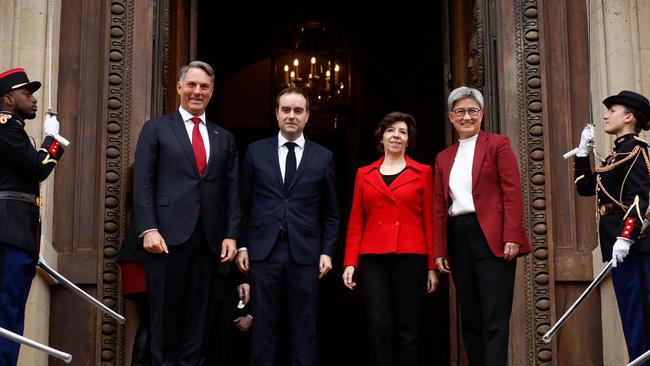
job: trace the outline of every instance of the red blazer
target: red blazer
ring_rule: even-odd
[[[508,139],[506,137],[481,131],[476,142],[472,171],[472,190],[474,204],[479,223],[490,247],[495,256],[503,257],[505,241],[520,244],[519,255],[530,253],[531,248],[526,234],[523,227],[523,211],[519,169],[517,162]],[[436,159],[434,184],[435,188],[434,203],[434,250],[437,257],[447,257],[447,228],[448,210],[450,206],[449,189],[449,176],[459,144],[456,143],[439,153]]]
[[[434,268],[432,232],[432,212],[433,186],[432,167],[418,163],[406,156],[406,169],[387,187],[379,171],[383,158],[370,165],[358,169],[355,183],[353,200],[347,232],[344,265],[357,267],[359,254],[415,253],[428,255],[428,265],[430,269]]]

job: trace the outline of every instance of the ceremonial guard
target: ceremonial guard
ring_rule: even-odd
[[[24,128],[26,120],[35,118],[37,109],[37,100],[33,94],[42,84],[36,81],[30,82],[24,70],[19,67],[0,74],[0,327],[21,335],[24,327],[24,314],[25,306],[38,259],[39,223],[39,182],[45,180],[52,171],[63,153],[60,143],[53,137],[59,134],[59,123],[55,116],[48,114],[44,123],[45,138],[40,148],[36,149]],[[0,337],[0,365],[16,365],[20,344]]]
[[[580,145],[575,162],[575,183],[578,194],[582,196],[590,196],[597,195],[597,212],[599,224],[599,237],[603,260],[608,262],[614,257],[612,279],[630,359],[633,359],[642,354],[650,345],[650,297],[648,284],[650,280],[650,237],[643,229],[649,202],[648,196],[650,188],[650,164],[648,154],[648,144],[639,138],[639,132],[650,129],[650,105],[647,98],[637,93],[629,91],[623,91],[607,98],[602,102],[608,109],[604,116],[604,129],[608,134],[616,136],[613,152],[592,172],[589,157],[589,153],[593,145],[593,126],[586,126],[582,133]]]

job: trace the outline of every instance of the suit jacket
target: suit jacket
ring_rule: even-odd
[[[176,111],[169,115],[156,118],[146,122],[140,134],[135,155],[134,186],[134,208],[137,232],[141,233],[145,230],[157,228],[168,246],[180,245],[189,240],[201,216],[205,236],[211,249],[216,252],[221,251],[221,243],[224,238],[238,238],[241,215],[238,191],[238,160],[235,142],[233,135],[221,127],[210,121],[206,122],[210,144],[209,160],[202,176],[199,175],[191,143],[180,113]]]
[[[39,195],[39,182],[45,180],[53,170],[63,153],[63,147],[51,136],[46,136],[39,150],[33,146],[30,138],[24,129],[24,121],[8,112],[0,111],[0,191],[11,191]],[[35,257],[38,257],[38,239],[39,207],[33,203],[7,199],[0,199],[0,242],[12,245]]]
[[[355,183],[354,194],[347,234],[344,265],[357,267],[359,254],[411,253],[424,254],[429,256],[428,267],[434,269],[432,218],[433,177],[431,167],[414,161],[406,156],[406,169],[387,187],[379,171],[383,158],[358,170]]]
[[[510,144],[506,137],[481,131],[476,142],[472,170],[472,195],[477,217],[482,230],[491,249],[495,256],[503,257],[505,241],[520,244],[519,255],[529,253],[531,249],[528,239],[523,227],[523,210],[519,168]],[[447,257],[447,229],[448,209],[451,205],[449,194],[449,178],[459,144],[455,143],[439,153],[436,159],[434,183],[435,187],[434,202],[434,250],[437,257]]]
[[[285,191],[279,164],[278,149],[278,136],[251,143],[242,163],[243,231],[242,239],[237,245],[247,247],[250,260],[257,261],[265,259],[273,248],[286,214],[289,244],[292,257],[296,262],[306,265],[318,265],[321,253],[334,257],[340,219],[339,215],[333,159],[333,155],[328,149],[306,139],[303,155],[289,188]]]

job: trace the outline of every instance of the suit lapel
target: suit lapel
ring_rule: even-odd
[[[282,189],[284,189],[284,186],[282,177],[279,163],[278,144],[278,140],[277,136],[274,138],[270,139],[267,148],[267,155],[271,162],[272,167],[274,175],[276,178],[277,182]]]
[[[371,165],[373,167],[365,174],[364,179],[372,186],[385,196],[393,201],[397,201],[394,196],[382,178],[379,169],[384,159],[383,157]]]
[[[451,169],[453,165],[454,160],[458,150],[459,145],[458,141],[450,147],[450,148],[442,158],[441,161],[442,165],[441,169],[442,169],[443,184],[444,190],[444,196],[447,197],[449,196],[449,181]]]
[[[415,170],[412,166],[408,166],[393,182],[388,188],[391,192],[399,187],[412,181],[418,179],[418,175]]]
[[[194,154],[189,137],[180,113],[177,111],[171,115],[170,127],[177,138],[183,150],[185,155],[197,176],[198,176],[198,169],[195,158]]]
[[[487,136],[485,133],[479,132],[475,147],[473,163],[472,168],[472,187],[476,187],[477,182],[482,164],[484,158],[486,153],[487,145]]]
[[[208,133],[208,136],[210,144],[210,156],[207,167],[204,172],[204,176],[208,174],[212,168],[211,168],[216,160],[217,155],[219,150],[219,132],[216,127],[214,123],[206,121],[206,125]]]

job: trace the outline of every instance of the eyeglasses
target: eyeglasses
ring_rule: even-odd
[[[452,111],[456,116],[460,118],[464,117],[467,112],[471,117],[477,117],[481,109],[473,108],[469,108],[471,109],[457,109]]]

